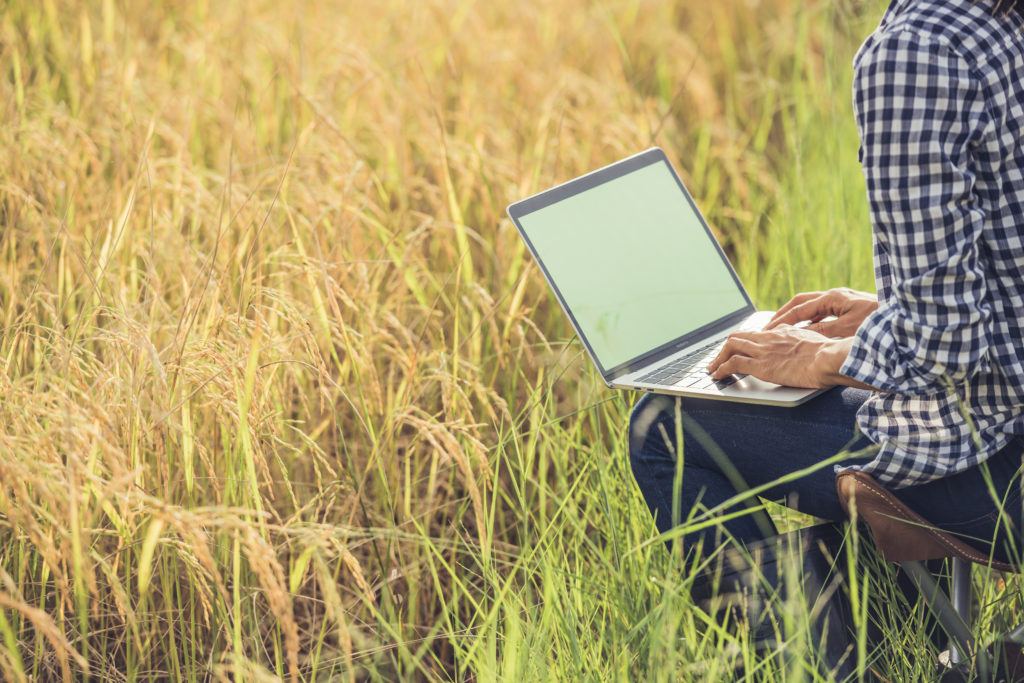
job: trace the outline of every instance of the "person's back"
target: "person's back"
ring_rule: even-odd
[[[854,107],[861,138],[861,155],[875,235],[875,260],[879,307],[861,326],[842,373],[890,393],[874,394],[859,412],[860,428],[882,447],[869,472],[897,488],[963,471],[998,451],[1015,434],[1024,433],[1024,347],[1024,143],[1024,47],[1019,16],[993,14],[991,5],[973,0],[896,0],[855,57]]]

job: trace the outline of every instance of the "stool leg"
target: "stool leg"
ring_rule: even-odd
[[[969,564],[960,558],[953,558],[952,563],[951,597],[952,607],[966,625],[970,621],[971,599],[970,568]],[[951,639],[950,646],[950,663],[955,666],[962,662],[964,653],[957,647],[956,642]]]
[[[991,662],[987,652],[978,649],[972,637],[966,621],[943,592],[939,588],[934,578],[921,562],[904,562],[900,564],[913,581],[919,592],[954,644],[951,650],[951,663],[958,663],[964,654],[974,654],[977,673],[980,681],[989,681],[992,673]],[[960,605],[969,605],[970,593],[969,564],[958,574],[954,574],[953,585],[954,598],[957,597],[957,577],[967,575],[967,581],[960,577]],[[966,602],[962,596],[966,588]],[[956,651],[957,662],[952,659]]]
[[[1024,622],[1016,627],[1006,636],[1006,640],[1019,645],[1024,644]]]

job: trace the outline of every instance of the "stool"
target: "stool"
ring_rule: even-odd
[[[972,659],[980,681],[991,681],[994,674],[992,658],[986,650],[978,646],[970,632],[971,589],[970,566],[973,562],[995,570],[1018,573],[1021,567],[993,560],[960,540],[936,527],[908,507],[869,475],[858,471],[842,470],[836,476],[837,492],[842,506],[852,521],[864,521],[871,530],[879,553],[885,560],[898,563],[909,576],[950,639],[949,665],[954,668],[966,659]],[[922,563],[928,559],[952,559],[950,596],[945,595]],[[1011,680],[1023,680],[1024,666],[1018,665],[1019,653],[1004,660],[1004,668],[1010,670]],[[1000,639],[1015,646],[1024,644],[1024,623]]]

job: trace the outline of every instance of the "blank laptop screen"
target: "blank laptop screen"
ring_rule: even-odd
[[[519,222],[602,367],[608,370],[748,306],[747,300],[705,226],[664,160],[641,168],[519,217]]]

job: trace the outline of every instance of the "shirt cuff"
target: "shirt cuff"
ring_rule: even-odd
[[[867,317],[855,333],[853,344],[847,357],[840,369],[840,373],[853,379],[881,390],[902,393],[906,393],[929,388],[927,383],[909,376],[899,365],[899,355],[891,329],[891,322],[886,310],[879,308]]]

